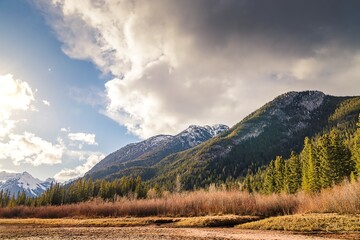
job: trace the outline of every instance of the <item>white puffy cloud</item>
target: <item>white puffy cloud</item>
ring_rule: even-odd
[[[15,79],[11,74],[5,75],[0,75],[0,140],[10,133],[15,126],[16,121],[10,117],[17,111],[25,111],[31,109],[31,104],[34,100],[34,94],[28,83],[20,80]]]
[[[55,175],[55,179],[58,181],[62,182],[80,177],[81,177],[101,160],[105,157],[104,154],[97,152],[82,152],[78,151],[78,152],[71,151],[67,154],[73,155],[72,156],[76,155],[82,158],[86,158],[86,162],[83,164],[72,169],[67,168],[62,170],[58,173]]]
[[[63,148],[60,144],[53,144],[29,132],[25,132],[21,134],[12,133],[16,126],[19,121],[26,121],[26,119],[14,119],[17,112],[30,110],[34,112],[35,108],[32,104],[35,100],[34,93],[28,83],[24,81],[15,79],[10,73],[6,75],[0,75],[0,159],[12,161],[14,165],[19,165],[23,163],[27,163],[35,166],[44,165],[52,165],[61,163]]]
[[[27,131],[19,134],[14,132],[17,122],[22,121],[26,121],[26,119],[20,119],[14,115],[18,112],[30,110],[32,111],[36,108],[32,105],[35,101],[34,92],[27,82],[15,79],[11,74],[0,75],[0,161],[11,161],[14,165],[29,164],[34,166],[47,165],[64,164],[64,161],[86,161],[85,163],[77,167],[72,170],[66,169],[57,174],[58,179],[66,179],[65,175],[76,177],[82,175],[101,159],[105,156],[102,153],[83,150],[73,150],[73,143],[93,145],[99,145],[95,140],[95,134],[87,133],[72,133],[69,128],[61,128],[60,131],[67,134],[68,139],[58,138],[56,143],[49,142],[34,134]],[[41,100],[44,105],[50,106],[50,102],[46,100]]]
[[[50,102],[46,100],[44,100],[42,101],[44,105],[49,106],[50,106]]]
[[[19,165],[23,163],[28,163],[35,166],[44,165],[51,165],[58,164],[62,162],[63,146],[59,144],[53,144],[40,138],[36,136],[32,133],[24,132],[25,133],[20,135],[16,134],[9,134],[9,141],[5,143],[0,143],[0,159],[8,159],[12,160],[15,165]]]
[[[98,144],[95,140],[95,134],[89,133],[84,133],[81,132],[77,133],[68,133],[68,138],[73,141],[84,143],[90,145],[98,145]]]
[[[60,131],[63,132],[69,132],[69,129],[67,128],[61,128]]]
[[[45,0],[36,2],[40,8],[47,12],[48,20],[63,43],[63,51],[72,58],[89,60],[105,73],[110,73],[116,77],[105,84],[107,100],[105,114],[119,123],[127,127],[129,131],[143,138],[160,133],[173,133],[183,129],[191,124],[209,124],[220,123],[233,124],[265,102],[286,91],[316,89],[332,94],[356,95],[360,91],[358,83],[359,73],[358,67],[359,45],[356,37],[359,33],[356,21],[345,16],[358,14],[350,8],[346,12],[338,11],[335,4],[324,10],[321,2],[295,3],[270,3],[262,1],[188,1],[154,0],[150,1],[136,0],[130,1],[54,0],[50,2]]]

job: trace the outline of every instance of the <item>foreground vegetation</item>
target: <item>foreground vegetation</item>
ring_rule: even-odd
[[[259,221],[242,224],[237,226],[237,228],[247,229],[270,230],[298,231],[303,232],[313,232],[317,231],[326,232],[351,232],[360,231],[360,215],[349,215],[327,214],[302,214],[300,215],[282,216],[265,219]]]
[[[38,226],[45,227],[139,227],[153,225],[164,226],[174,228],[187,228],[192,227],[196,228],[211,227],[235,227],[241,229],[268,230],[294,231],[301,232],[360,232],[360,215],[342,215],[331,213],[313,214],[299,214],[266,218],[265,220],[255,216],[243,216],[231,215],[215,216],[193,217],[147,217],[137,218],[131,217],[109,218],[72,218],[50,219],[29,218],[23,219],[0,219],[0,226],[11,226],[34,227]]]
[[[153,199],[138,199],[120,198],[116,201],[105,201],[101,199],[95,199],[85,202],[56,206],[42,206],[38,207],[22,206],[0,208],[0,218],[62,218],[85,217],[89,218],[98,217],[142,217],[151,216],[174,217],[211,216],[230,214],[237,215],[246,215],[266,217],[284,215],[303,213],[323,213],[360,214],[360,182],[346,182],[315,194],[303,192],[295,194],[271,194],[267,195],[256,193],[241,192],[236,190],[230,191],[213,188],[206,191],[202,190],[191,192],[176,193]]]
[[[245,189],[251,192],[254,191],[267,194],[284,192],[293,194],[299,191],[314,192],[318,192],[323,189],[330,188],[346,180],[355,180],[360,174],[360,116],[357,124],[358,128],[354,134],[346,131],[334,128],[329,133],[325,133],[312,139],[305,137],[303,149],[298,155],[292,151],[290,158],[286,160],[281,156],[276,157],[266,168],[260,169],[254,174],[248,174],[243,182]]]
[[[236,225],[258,220],[260,217],[248,216],[224,215],[222,216],[192,217],[184,217],[180,218],[168,217],[150,217],[136,218],[132,217],[110,218],[72,218],[50,219],[29,218],[23,219],[0,219],[0,225],[12,225],[31,226],[64,227],[129,227],[155,225],[165,225],[173,227],[232,227]]]

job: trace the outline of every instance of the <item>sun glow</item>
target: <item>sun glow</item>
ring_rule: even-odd
[[[34,95],[32,90],[27,82],[24,82],[20,80],[15,80],[11,74],[5,75],[0,75],[0,110],[1,112],[13,110],[27,110],[34,99]]]
[[[0,75],[0,139],[5,136],[15,127],[15,123],[14,119],[11,119],[12,112],[18,110],[28,110],[31,106],[32,101],[34,101],[34,96],[33,92],[27,82],[19,80],[15,80],[11,74],[5,75]]]

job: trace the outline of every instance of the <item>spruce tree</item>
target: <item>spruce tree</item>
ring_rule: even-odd
[[[356,172],[359,177],[360,173],[360,113],[359,115],[359,119],[357,125],[357,129],[354,136],[353,140],[352,155],[352,159],[354,162],[356,166]]]
[[[284,190],[285,164],[284,160],[281,156],[277,156],[274,163],[274,177],[275,187],[274,191],[275,193],[279,193],[283,190]]]
[[[331,146],[333,162],[334,165],[333,168],[336,172],[335,173],[335,177],[334,181],[336,185],[341,182],[346,178],[349,178],[351,174],[355,169],[355,165],[351,158],[351,152],[347,145],[345,144],[343,139],[341,138],[340,134],[337,130],[333,129],[330,133]]]
[[[311,141],[307,136],[304,141],[304,147],[300,155],[302,164],[302,188],[304,191],[311,192],[316,192],[320,190],[319,177],[319,162],[316,155],[314,150],[315,150],[313,145]]]
[[[275,164],[273,160],[269,163],[269,164],[267,168],[266,167],[264,182],[264,192],[268,194],[275,192],[276,187],[275,176]]]
[[[320,177],[321,187],[324,188],[330,187],[341,182],[345,177],[350,178],[351,173],[355,170],[354,162],[352,160],[350,151],[340,136],[339,132],[333,128],[329,134],[325,134],[320,137],[317,142],[317,148],[318,156],[320,163]]]
[[[286,170],[285,183],[286,191],[289,193],[293,194],[297,192],[301,187],[302,181],[302,170],[301,163],[299,157],[294,153],[296,152],[292,151],[289,160],[286,161]]]
[[[334,164],[332,158],[332,150],[330,138],[328,134],[323,134],[317,141],[317,153],[320,163],[320,183],[322,188],[327,188],[332,186],[335,178],[335,173]]]

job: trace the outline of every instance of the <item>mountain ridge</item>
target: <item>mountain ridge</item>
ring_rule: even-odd
[[[24,192],[29,197],[35,197],[39,196],[51,186],[56,180],[52,178],[49,178],[44,181],[42,181],[34,177],[26,171],[22,173],[10,173],[3,170],[0,174],[0,191],[6,191],[10,193],[10,195],[16,195],[19,193]]]
[[[122,174],[121,171],[129,171],[128,168],[132,168],[134,170],[144,167],[148,167],[154,165],[163,158],[170,154],[188,149],[193,147],[229,129],[228,126],[221,124],[217,124],[212,126],[207,125],[203,126],[191,125],[186,129],[175,135],[157,135],[137,143],[131,143],[116,151],[110,154],[101,161],[85,174],[85,177],[91,177],[95,179],[102,178],[103,175],[108,175],[105,179],[111,179],[125,175],[129,175],[124,172]]]
[[[253,171],[267,164],[278,155],[289,156],[291,150],[299,151],[303,144],[303,139],[307,136],[311,137],[329,130],[334,127],[354,129],[355,123],[360,112],[360,96],[350,96],[340,97],[327,95],[319,91],[304,91],[298,92],[292,91],[280,95],[247,116],[228,130],[223,131],[219,134],[192,146],[187,145],[187,148],[174,151],[150,151],[133,161],[128,161],[120,167],[114,167],[115,174],[109,174],[106,170],[95,178],[111,180],[119,177],[140,175],[143,180],[147,180],[151,185],[158,184],[171,190],[175,184],[175,179],[179,178],[184,189],[193,189],[199,187],[205,187],[212,183],[219,183],[245,176],[249,171]],[[147,164],[138,164],[144,160]],[[86,175],[90,178],[95,175]],[[159,135],[164,137],[170,135]]]
[[[336,97],[325,94],[319,91],[305,91],[301,92],[288,92],[277,97],[243,119],[223,135],[214,138],[192,149],[177,154],[171,155],[164,159],[156,166],[157,170],[153,182],[159,182],[170,185],[174,183],[174,176],[180,175],[185,188],[190,189],[206,186],[211,183],[222,182],[229,178],[237,178],[245,175],[249,170],[254,171],[259,167],[266,164],[277,155],[289,156],[291,150],[297,151],[302,147],[304,136],[313,136],[334,126],[341,126],[341,124],[354,124],[360,111],[360,97]],[[353,110],[346,113],[344,117],[334,121],[328,121],[339,106],[346,101],[352,102]]]

